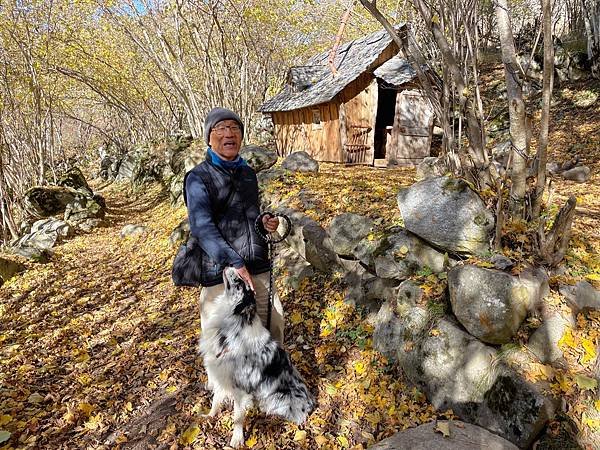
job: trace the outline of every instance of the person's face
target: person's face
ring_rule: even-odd
[[[217,123],[212,129],[209,136],[209,145],[219,156],[225,160],[231,161],[235,159],[240,151],[242,136],[241,129],[238,123],[233,120],[224,120]]]

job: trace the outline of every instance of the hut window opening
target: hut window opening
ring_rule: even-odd
[[[312,109],[312,128],[315,129],[322,129],[321,114],[321,113],[320,109],[316,108],[317,109]]]

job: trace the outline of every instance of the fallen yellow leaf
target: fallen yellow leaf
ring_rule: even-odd
[[[323,435],[319,435],[315,437],[315,442],[320,446],[318,447],[322,447],[330,441]]]
[[[36,404],[37,403],[41,403],[44,399],[44,397],[40,394],[36,392],[34,393],[32,393],[28,398],[28,402]]]
[[[573,334],[571,329],[567,328],[558,343],[560,347],[561,346],[566,346],[571,348],[576,349],[578,348],[578,344],[577,340]]]
[[[348,448],[349,447],[349,443],[348,439],[344,436],[342,435],[338,435],[337,438],[337,440],[342,447],[344,448]]]
[[[581,342],[585,352],[583,356],[582,357],[581,362],[582,364],[586,364],[589,362],[593,361],[596,357],[596,351],[594,343],[590,340],[582,337]]]
[[[326,393],[330,395],[333,395],[337,393],[337,389],[334,385],[330,384],[326,384],[325,387]]]
[[[433,429],[437,432],[441,432],[444,437],[450,437],[450,431],[449,422],[447,421],[438,421],[435,428]]]
[[[357,374],[361,375],[365,373],[366,369],[366,368],[365,364],[361,361],[358,361],[354,363],[354,370],[355,370]]]
[[[93,405],[90,404],[85,402],[83,402],[78,405],[79,410],[83,412],[86,416],[89,416],[93,410],[94,409]]]
[[[302,315],[298,312],[296,311],[290,315],[290,320],[293,325],[299,324],[302,320]]]
[[[200,431],[199,427],[196,425],[191,425],[184,431],[180,439],[180,442],[184,445],[189,445],[193,443],[196,439]]]
[[[247,439],[245,443],[246,446],[250,448],[254,447],[257,444],[258,440],[256,436],[254,435],[253,435]]]
[[[294,441],[302,441],[306,439],[306,436],[307,434],[305,430],[297,430],[295,433],[294,437]]]
[[[596,379],[585,376],[586,375],[577,374],[574,378],[575,381],[581,390],[585,391],[586,390],[593,390],[597,388],[598,382]]]
[[[589,417],[584,413],[582,416],[582,423],[587,426],[595,430],[600,430],[600,419],[594,419]]]
[[[90,416],[89,421],[85,422],[84,427],[90,430],[97,430],[101,425],[101,423],[102,419],[100,414],[95,414],[97,415]]]

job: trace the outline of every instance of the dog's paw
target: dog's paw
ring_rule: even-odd
[[[229,446],[233,448],[238,448],[245,444],[243,433],[239,433],[239,434],[234,432],[234,433],[230,441]]]

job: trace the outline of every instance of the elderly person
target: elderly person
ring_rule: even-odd
[[[215,108],[205,117],[204,136],[208,146],[206,160],[190,171],[185,179],[185,191],[191,235],[196,237],[201,248],[202,286],[200,297],[201,307],[201,322],[205,321],[211,304],[223,291],[222,270],[228,266],[234,267],[238,273],[255,292],[258,314],[266,327],[268,312],[269,264],[267,243],[255,232],[255,222],[260,213],[258,184],[255,172],[239,154],[244,132],[243,123],[237,114],[225,108]],[[274,292],[271,312],[270,331],[274,338],[283,344],[283,308],[278,297]],[[276,217],[264,216],[261,224],[266,232],[275,232],[279,222]]]

